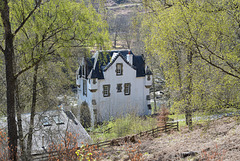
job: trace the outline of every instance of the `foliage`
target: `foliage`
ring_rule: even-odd
[[[166,80],[166,84],[171,94],[171,107],[182,114],[189,110],[194,111],[198,110],[202,111],[219,110],[220,108],[235,107],[239,107],[239,80],[240,76],[239,59],[240,61],[239,52],[239,1],[235,0],[228,1],[224,0],[217,1],[207,0],[196,0],[186,1],[180,0],[158,1],[153,0],[149,1],[143,1],[147,11],[142,28],[145,33],[145,40],[146,50],[158,59],[160,59],[159,63],[163,67]],[[190,63],[190,55],[192,60]]]
[[[132,144],[128,145],[127,149],[126,150],[130,160],[133,161],[141,161],[143,160],[142,156],[143,158],[143,154],[140,152],[140,148],[141,142],[139,139],[138,143],[134,144]]]
[[[30,20],[29,19],[16,36],[15,40],[15,44],[17,48],[17,52],[23,55],[19,57],[20,67],[29,66],[29,64],[34,63],[41,58],[46,61],[53,53],[58,54],[66,58],[67,56],[71,55],[70,48],[74,47],[83,48],[93,47],[101,45],[103,47],[107,47],[108,37],[107,27],[105,22],[101,19],[101,15],[97,14],[94,9],[91,5],[87,6],[82,1],[78,3],[73,1],[65,1],[56,0],[52,1],[47,1],[42,3],[38,10],[34,12]],[[30,12],[32,8],[31,5],[34,4],[34,0],[28,0],[22,5],[23,1],[15,1],[11,3],[10,2],[12,22],[14,22],[13,28],[18,27],[21,20],[26,14]]]
[[[66,132],[66,134],[62,141],[59,143],[52,143],[49,147],[49,155],[48,160],[53,161],[61,159],[64,160],[75,160],[77,159],[77,155],[75,153],[78,147],[78,142],[77,144],[76,136],[73,136],[72,133]]]
[[[204,149],[201,153],[201,159],[204,160],[210,161],[213,160],[223,161],[223,158],[226,152],[225,150],[219,150],[217,144],[216,145],[216,149],[209,151],[204,151]]]
[[[102,157],[104,154],[101,152],[105,149],[98,149],[97,146],[89,146],[88,144],[86,145],[82,145],[79,150],[78,149],[75,153],[77,154],[79,161],[92,161],[99,160],[101,156]]]
[[[165,107],[161,108],[161,109],[159,113],[158,120],[158,126],[165,126],[169,118],[168,116],[169,114],[169,110]]]
[[[145,131],[156,127],[157,126],[157,122],[156,118],[146,117],[147,118],[141,117],[139,117],[133,114],[129,114],[124,117],[116,118],[114,121],[112,118],[112,120],[101,125],[92,132],[91,138],[96,142],[107,140],[119,137],[126,136],[132,134],[136,134],[142,131]],[[110,129],[109,131],[107,130]]]
[[[84,128],[89,128],[91,125],[91,116],[89,108],[87,103],[85,102],[83,102],[80,107],[80,121],[81,123]]]
[[[0,156],[1,160],[8,160],[8,144],[6,131],[5,133],[4,130],[1,130],[0,133],[0,148],[1,146],[0,151]]]
[[[41,0],[37,1],[33,0],[9,1],[3,0],[0,5],[1,18],[0,23],[0,38],[2,41],[0,48],[4,56],[6,68],[5,70],[7,85],[7,107],[8,125],[9,145],[13,151],[10,151],[10,157],[16,160],[17,148],[17,132],[15,116],[15,105],[17,105],[18,117],[32,98],[31,110],[31,114],[34,118],[35,108],[37,98],[36,94],[38,81],[33,82],[33,93],[28,85],[24,86],[29,89],[24,96],[29,96],[20,99],[18,89],[24,89],[24,87],[17,88],[21,85],[17,83],[23,78],[21,76],[31,70],[34,66],[38,68],[41,65],[45,65],[48,60],[57,61],[61,58],[65,60],[71,55],[70,49],[74,47],[83,48],[97,47],[106,48],[108,43],[108,35],[106,23],[102,19],[101,17],[90,4],[86,5],[84,1],[77,2],[73,1],[50,0],[50,1]],[[30,129],[34,126],[32,121],[30,126],[28,139],[32,134]],[[20,145],[24,152],[23,138],[19,138],[21,141]],[[42,85],[46,87],[46,78],[42,78]],[[43,102],[50,106],[54,106],[55,104],[48,103],[44,100]],[[47,95],[48,91],[44,87],[43,94]],[[27,149],[29,154],[31,143],[29,143]],[[20,120],[17,128],[21,130]],[[19,130],[19,136],[22,137],[21,131]],[[26,76],[27,82],[29,79],[29,75]],[[33,74],[29,72],[28,74]]]

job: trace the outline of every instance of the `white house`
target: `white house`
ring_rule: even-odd
[[[115,50],[111,51],[98,51],[94,54],[92,58],[83,58],[77,71],[76,83],[78,90],[78,104],[80,105],[84,103],[88,105],[91,117],[92,123],[96,122],[100,122],[108,120],[112,117],[116,117],[124,115],[131,112],[137,115],[147,115],[151,113],[151,107],[150,102],[149,89],[152,84],[152,74],[146,65],[143,56],[139,56],[135,55],[129,50]]]

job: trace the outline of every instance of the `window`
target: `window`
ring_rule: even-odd
[[[51,126],[51,124],[49,118],[46,116],[42,116],[41,119],[42,125],[45,126]]]
[[[117,63],[116,66],[116,75],[119,76],[123,74],[123,64],[121,63]]]
[[[85,80],[83,80],[83,95],[86,95],[87,97],[87,81]]]
[[[59,115],[56,115],[52,117],[55,123],[58,125],[64,124],[64,123],[61,119]]]
[[[93,79],[93,84],[94,84],[98,83],[96,82],[96,78]]]
[[[150,81],[151,79],[150,75],[147,75],[147,80]]]
[[[85,78],[85,69],[83,65],[82,68],[82,77]]]
[[[130,95],[131,91],[131,84],[129,83],[125,83],[124,86],[124,94],[126,95]]]
[[[103,85],[103,96],[105,97],[109,97],[110,95],[110,85]]]
[[[146,106],[149,108],[147,109],[151,110],[152,109],[150,104]]]
[[[92,105],[96,105],[96,100],[94,98],[92,101]]]
[[[150,100],[150,95],[147,95],[146,98],[146,100]]]
[[[122,84],[117,84],[117,92],[122,92]]]

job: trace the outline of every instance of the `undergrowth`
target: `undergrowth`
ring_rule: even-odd
[[[114,120],[107,122],[106,122],[102,125],[100,125],[96,128],[90,133],[91,137],[92,138],[94,142],[99,142],[125,136],[133,134],[136,134],[156,127],[157,125],[157,120],[156,118],[148,117],[139,117],[133,114],[129,114],[124,117],[118,118]]]

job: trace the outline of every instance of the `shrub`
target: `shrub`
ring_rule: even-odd
[[[128,135],[135,134],[139,133],[143,131],[149,130],[156,127],[157,126],[157,122],[156,118],[146,117],[140,117],[133,114],[128,114],[124,117],[121,117],[117,118],[114,120],[107,122],[96,129],[94,130],[92,135],[91,136],[93,140],[98,142],[111,139]],[[99,131],[104,131],[106,130],[106,132],[102,133]],[[106,129],[111,129],[109,132]]]
[[[63,160],[67,160],[69,161],[78,159],[77,158],[77,156],[75,152],[76,152],[78,148],[78,144],[76,138],[76,136],[73,136],[72,133],[66,132],[66,136],[65,137],[61,142],[62,143],[57,144],[53,143],[49,146],[49,151],[50,151],[48,160],[50,161]]]
[[[143,158],[143,154],[140,152],[140,148],[141,142],[139,139],[138,143],[134,144],[131,143],[131,144],[127,146],[127,153],[129,157],[130,160],[133,161],[141,161],[143,160],[142,156]]]
[[[168,109],[165,107],[161,108],[161,109],[159,113],[158,122],[158,126],[165,126],[167,121],[168,121],[168,115],[170,114]]]
[[[101,150],[105,150],[103,149],[98,149],[97,146],[89,146],[88,144],[86,145],[82,145],[79,150],[78,150],[75,152],[77,156],[79,161],[91,161],[100,160],[100,157],[104,155],[103,154]]]
[[[209,161],[214,160],[214,161],[216,160],[221,161],[223,160],[223,156],[224,156],[226,151],[224,150],[219,150],[217,145],[216,143],[216,147],[215,151],[214,149],[210,151],[207,151],[209,152],[203,150],[201,153],[201,159],[204,160]]]

